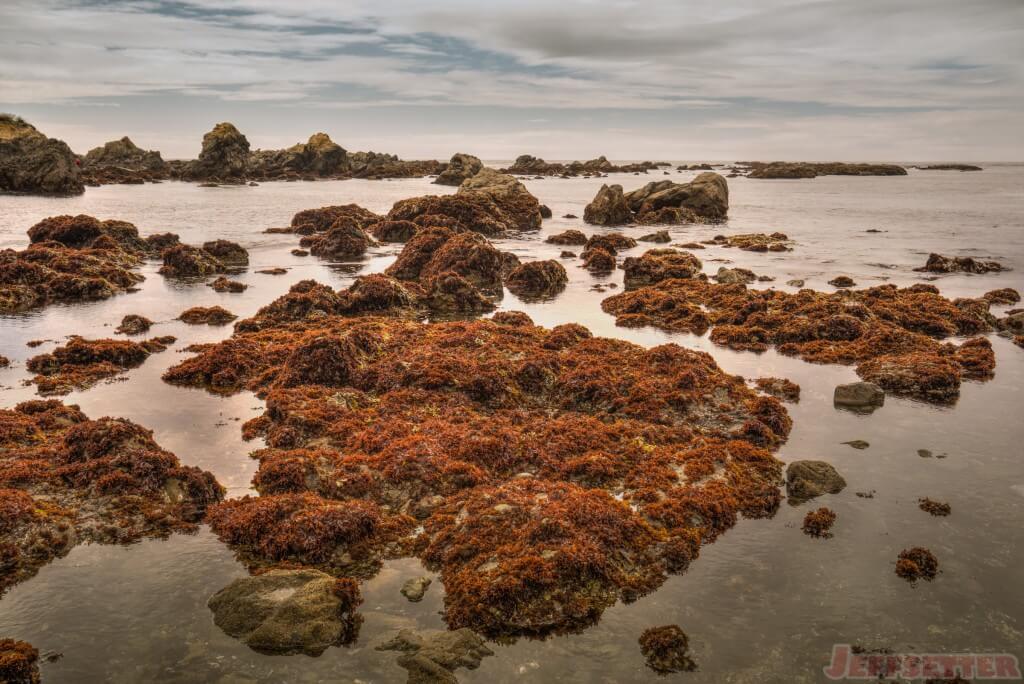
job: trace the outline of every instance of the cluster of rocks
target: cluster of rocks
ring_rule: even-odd
[[[108,418],[90,420],[75,406],[67,406],[55,400],[22,402],[11,409],[0,409],[0,592],[35,574],[40,567],[81,543],[130,543],[145,537],[164,537],[174,532],[194,532],[208,505],[223,498],[223,490],[211,474],[194,467],[182,466],[174,455],[158,447],[151,432],[127,420]]]
[[[621,185],[603,185],[592,202],[585,207],[584,217],[585,222],[598,225],[653,224],[703,223],[725,219],[728,211],[728,186],[724,177],[716,173],[704,172],[688,183],[677,183],[668,180],[649,183],[641,188],[625,194]]]
[[[671,166],[667,163],[646,161],[621,165],[613,164],[603,155],[595,159],[584,161],[575,161],[565,164],[556,162],[550,163],[531,155],[520,155],[511,166],[501,170],[505,173],[529,176],[554,176],[567,177],[582,176],[586,177],[601,176],[611,173],[646,173],[664,166]]]
[[[55,348],[52,352],[34,356],[27,361],[26,368],[37,375],[30,381],[37,386],[39,394],[43,396],[63,395],[75,390],[87,389],[103,379],[115,376],[127,370],[140,366],[151,354],[164,351],[177,340],[172,336],[162,336],[139,342],[109,339],[89,340],[74,335],[66,344]]]
[[[774,346],[782,353],[818,363],[858,363],[856,371],[862,379],[877,384],[884,390],[937,402],[955,401],[963,379],[985,380],[992,377],[996,361],[989,340],[976,336],[959,345],[939,341],[945,337],[978,335],[1011,325],[1010,315],[1004,321],[991,314],[987,298],[947,300],[930,284],[900,289],[890,284],[861,290],[843,290],[830,294],[806,290],[794,293],[751,290],[742,284],[717,284],[698,277],[676,277],[605,299],[601,307],[616,317],[617,324],[630,327],[653,326],[669,330],[703,334],[710,329],[713,342],[739,350],[762,351]]]
[[[993,272],[1000,272],[1008,269],[997,261],[977,259],[970,257],[948,257],[935,253],[931,253],[925,265],[914,269],[918,272],[941,273],[939,274],[958,273],[983,274]]]

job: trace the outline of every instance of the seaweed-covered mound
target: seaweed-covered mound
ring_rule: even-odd
[[[627,288],[646,286],[671,278],[692,278],[701,275],[702,264],[700,260],[689,252],[669,248],[649,250],[639,257],[628,257],[623,261],[622,268],[625,272],[624,281]]]
[[[550,235],[545,241],[547,243],[561,245],[586,245],[588,238],[584,233],[578,230],[570,229],[557,234]]]
[[[716,173],[706,171],[687,183],[678,183],[668,180],[652,182],[636,190],[624,194],[620,185],[605,185],[600,188],[594,200],[585,208],[584,221],[601,225],[618,225],[626,223],[661,224],[695,223],[724,220],[728,212],[728,186],[725,178]]]
[[[646,659],[648,667],[660,674],[696,670],[696,665],[689,654],[689,640],[684,631],[677,624],[646,629],[639,639],[641,650]]]
[[[52,559],[63,555],[78,543],[130,543],[144,537],[162,537],[176,531],[194,531],[208,504],[219,500],[224,492],[209,472],[181,465],[175,456],[157,446],[150,431],[126,420],[107,418],[91,421],[75,406],[66,406],[55,400],[22,402],[13,408],[0,410],[0,591],[30,576]]]
[[[485,167],[480,172],[464,181],[455,194],[440,196],[431,195],[406,199],[396,203],[388,214],[388,219],[420,223],[421,218],[427,226],[447,225],[495,237],[511,232],[539,230],[542,221],[539,201],[517,179]],[[426,221],[426,217],[444,217],[449,220],[441,224],[435,220]]]
[[[224,325],[234,320],[238,317],[223,307],[217,306],[208,307],[196,306],[183,311],[177,319],[191,325],[198,325],[202,324],[211,325]]]
[[[236,243],[224,240],[204,243],[202,248],[184,244],[179,244],[169,247],[162,252],[163,264],[159,270],[162,275],[181,278],[198,277],[216,274],[234,272],[248,263],[248,252]]]
[[[924,547],[913,547],[904,550],[899,553],[895,568],[896,575],[912,583],[920,579],[931,581],[937,576],[939,563],[933,553]]]
[[[432,227],[420,231],[408,241],[394,263],[386,269],[386,273],[400,280],[418,281],[428,286],[433,279],[444,273],[453,272],[468,280],[481,290],[500,293],[502,277],[519,263],[514,255],[501,252],[480,234],[473,232],[459,232],[443,227]]]
[[[556,261],[551,260],[533,261],[522,264],[511,271],[505,281],[505,286],[511,291],[521,297],[534,298],[552,297],[562,291],[568,282],[568,277],[564,267]]]
[[[27,369],[37,374],[31,381],[37,385],[39,394],[44,396],[67,394],[74,390],[84,390],[94,385],[102,379],[115,376],[127,370],[140,366],[150,354],[166,350],[176,339],[171,336],[158,337],[140,342],[110,339],[90,340],[75,336],[64,346],[57,347],[52,352],[31,357],[26,364]]]
[[[39,684],[41,679],[38,667],[39,651],[29,643],[8,638],[2,638],[0,642],[0,682],[7,684]]]
[[[792,243],[786,234],[779,232],[768,234],[761,233],[739,234],[730,236],[718,235],[704,243],[728,247],[735,247],[746,251],[759,252],[783,252],[792,250]]]
[[[9,249],[0,251],[0,312],[8,313],[59,302],[76,302],[104,299],[128,290],[144,279],[134,270],[151,251],[149,243],[140,237],[135,226],[126,222],[113,220],[101,221],[88,215],[70,216],[65,215],[44,219],[29,229],[30,246],[21,252]]]
[[[76,158],[66,143],[61,140],[47,137],[21,118],[6,114],[0,114],[0,191],[49,195],[75,195],[85,192]]]
[[[337,572],[364,574],[387,556],[415,554],[439,571],[446,590],[446,617],[451,627],[470,627],[488,634],[542,634],[588,626],[615,600],[635,597],[657,588],[667,572],[684,570],[702,545],[731,527],[739,515],[771,515],[780,501],[781,464],[770,453],[788,434],[791,423],[780,402],[750,390],[742,379],[721,372],[709,355],[669,345],[646,349],[626,342],[595,337],[574,323],[546,330],[518,317],[424,324],[404,316],[340,316],[331,312],[343,296],[310,282],[261,311],[253,325],[240,323],[231,339],[205,347],[164,374],[165,381],[228,393],[249,389],[266,398],[267,413],[245,424],[243,434],[265,439],[255,484],[262,496],[223,504],[210,515],[213,527],[249,564],[297,563]]]
[[[944,337],[975,335],[992,331],[995,320],[985,299],[945,300],[932,285],[919,285],[901,289],[891,285],[831,293],[803,290],[797,293],[751,290],[740,284],[723,285],[693,278],[666,280],[651,286],[616,295],[604,300],[601,308],[615,316],[617,324],[628,327],[653,326],[668,330],[703,334],[711,327],[711,341],[737,350],[764,351],[773,345],[782,353],[818,363],[859,363],[857,374],[887,390],[929,400],[948,401],[958,396],[961,379],[989,379],[996,364],[990,343],[983,339],[969,340],[961,345],[939,342]]]
[[[292,232],[302,235],[310,235],[327,231],[340,221],[355,225],[363,229],[381,220],[380,216],[355,204],[325,206],[314,209],[302,210],[294,215],[290,224]]]

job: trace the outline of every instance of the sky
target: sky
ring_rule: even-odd
[[[220,121],[233,121],[255,148],[283,148],[323,130],[346,149],[390,152],[405,158],[447,158],[459,150],[497,161],[526,153],[553,160],[596,158],[689,160],[1024,161],[1024,0],[409,0],[307,0],[0,0],[0,110],[23,116],[48,135],[64,139],[79,153],[123,135],[170,158],[196,157],[203,133]]]

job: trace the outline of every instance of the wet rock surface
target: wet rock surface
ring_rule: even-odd
[[[7,684],[39,684],[41,680],[40,673],[38,668],[39,654],[38,650],[26,642],[3,637],[0,641],[0,682]]]
[[[144,334],[149,331],[154,322],[143,316],[135,314],[130,314],[123,317],[119,325],[114,331],[119,334],[132,335]]]
[[[184,311],[179,315],[178,319],[190,325],[224,325],[237,319],[236,315],[220,306],[204,307],[192,307]]]
[[[805,290],[796,293],[751,290],[740,284],[723,285],[692,278],[667,280],[603,300],[602,309],[616,317],[616,324],[628,327],[654,326],[658,328],[702,334],[710,329],[712,342],[738,350],[763,351],[774,345],[780,353],[819,363],[857,363],[858,376],[887,390],[927,400],[946,402],[957,398],[962,379],[984,380],[992,377],[996,361],[988,340],[974,337],[959,345],[939,341],[951,335],[968,336],[992,331],[997,319],[989,313],[987,300],[949,300],[940,296],[936,288],[924,284],[901,289],[890,285],[830,294]]]
[[[834,391],[833,401],[836,406],[862,409],[878,407],[884,405],[885,394],[881,387],[873,383],[867,382],[857,382],[837,386]]]
[[[556,261],[552,260],[545,261],[535,261],[523,263],[512,270],[505,280],[505,286],[511,291],[519,296],[529,298],[551,298],[563,290],[568,282],[568,277],[564,267]]]
[[[769,452],[787,435],[791,423],[781,405],[717,369],[709,356],[668,344],[648,350],[623,342],[593,338],[585,328],[572,324],[547,330],[510,315],[491,321],[421,324],[403,315],[404,306],[355,317],[336,315],[340,301],[353,297],[310,282],[239,325],[233,338],[205,348],[164,375],[166,381],[231,393],[247,388],[267,398],[267,413],[245,425],[244,435],[265,439],[255,484],[261,495],[218,504],[210,513],[211,527],[254,568],[285,561],[356,576],[372,574],[383,558],[414,554],[439,573],[445,588],[445,619],[452,628],[468,627],[486,634],[544,634],[582,629],[619,598],[644,594],[695,558],[701,546],[731,527],[738,515],[769,516],[778,504],[781,467]]]
[[[250,577],[239,579],[217,592],[209,601],[215,624],[230,636],[237,638],[251,648],[262,653],[281,655],[301,653],[310,656],[319,656],[329,647],[349,644],[357,638],[362,618],[355,610],[362,601],[356,581],[345,578],[336,578],[317,570],[299,569],[295,570],[273,570]]]
[[[163,537],[175,532],[194,532],[208,504],[220,499],[224,492],[210,473],[180,464],[177,457],[156,445],[151,432],[129,421],[110,418],[90,420],[75,406],[66,406],[55,400],[26,401],[10,409],[0,409],[0,536],[0,591],[29,577],[53,558],[63,556],[79,543],[129,543],[145,537]]]
[[[659,224],[699,223],[724,219],[728,211],[728,186],[725,178],[715,173],[707,172],[699,175],[690,183],[676,183],[668,180],[649,183],[641,188],[625,194],[621,185],[603,185],[592,202],[587,205],[584,212],[584,220],[588,223],[599,225],[620,225],[628,223]]]
[[[948,257],[932,252],[924,266],[914,269],[914,271],[946,274],[951,273],[964,273],[981,274],[1009,270],[996,261],[976,259],[972,257]]]
[[[450,631],[427,631],[401,630],[395,637],[376,647],[380,651],[397,651],[403,654],[398,657],[398,664],[408,671],[407,684],[458,684],[454,672],[461,668],[473,670],[478,668],[483,658],[494,655],[481,638],[468,629],[463,628]]]
[[[588,238],[584,233],[578,230],[570,229],[557,234],[553,234],[544,241],[551,244],[564,245],[586,245]]]
[[[823,461],[803,460],[790,462],[786,470],[786,487],[789,503],[796,505],[826,494],[837,494],[845,488],[846,482],[832,465]]]
[[[828,538],[832,537],[831,529],[837,517],[834,511],[824,506],[813,511],[810,511],[805,515],[802,526],[802,531],[809,536],[816,538]]]
[[[85,191],[76,158],[65,142],[47,137],[26,121],[7,114],[0,114],[0,191],[48,195],[76,195]]]
[[[738,248],[742,250],[754,252],[779,252],[792,251],[792,242],[785,233],[775,232],[770,234],[758,233],[740,234],[728,236],[719,235],[706,242],[706,244]]]
[[[800,386],[788,379],[772,377],[758,378],[755,382],[755,386],[760,390],[766,393],[786,401],[794,402],[798,402],[800,397]]]
[[[421,601],[431,583],[431,579],[427,577],[418,577],[406,581],[403,585],[401,591],[402,595],[406,597],[409,601],[416,602]]]
[[[441,172],[435,180],[436,184],[456,186],[461,185],[463,181],[474,176],[483,169],[483,165],[480,159],[472,155],[461,153],[456,153],[450,160],[445,170]]]
[[[900,166],[891,164],[867,164],[832,162],[828,163],[788,162],[774,162],[768,163],[754,162],[749,165],[751,169],[747,177],[757,179],[789,179],[812,178],[829,175],[864,176],[903,176],[908,175],[906,169]]]
[[[140,149],[129,137],[125,136],[117,140],[110,141],[103,145],[90,150],[82,160],[82,178],[87,185],[115,184],[140,184],[149,181],[158,181],[169,177],[171,167],[162,158],[160,152]]]
[[[26,364],[28,371],[38,374],[30,381],[36,385],[41,396],[64,395],[76,390],[85,390],[105,378],[113,377],[125,371],[139,366],[153,353],[164,351],[176,340],[171,336],[162,336],[139,342],[109,339],[89,340],[79,337],[73,337],[65,345],[55,348],[52,352],[31,357]]]

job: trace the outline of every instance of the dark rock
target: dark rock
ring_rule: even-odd
[[[542,297],[550,297],[562,291],[568,282],[568,276],[563,266],[554,260],[528,262],[521,264],[510,273],[504,283],[507,288],[518,296],[531,298]]]
[[[696,665],[689,655],[688,638],[681,628],[675,625],[646,629],[639,639],[640,647],[649,668],[662,675],[677,672],[696,670]]]
[[[988,261],[966,257],[948,257],[935,253],[930,254],[925,266],[913,269],[918,272],[947,273],[964,272],[978,274],[1008,270],[996,261]]]
[[[483,169],[483,165],[480,159],[472,155],[461,153],[456,153],[449,162],[447,167],[438,176],[434,183],[442,185],[459,186],[465,180],[474,176]]]
[[[187,180],[240,180],[248,174],[250,146],[245,136],[231,123],[224,122],[218,124],[210,131],[204,135],[200,154],[197,160],[190,163],[184,168],[183,177]]]
[[[586,245],[588,237],[579,230],[570,229],[550,236],[544,241],[547,243],[561,245]]]
[[[691,253],[670,248],[649,250],[639,257],[628,257],[623,261],[622,268],[625,272],[624,283],[629,288],[639,287],[656,283],[669,278],[692,278],[701,273],[702,264],[700,260]]]
[[[667,243],[671,241],[671,238],[669,234],[666,230],[663,230],[642,236],[637,239],[640,242]]]
[[[553,215],[551,209],[546,205],[541,204],[540,207],[540,212],[542,219],[552,218]]]
[[[599,190],[596,196],[586,207],[584,213],[584,222],[599,225],[621,225],[632,221],[632,214],[626,202],[621,185],[610,185],[604,184]]]
[[[848,276],[840,275],[827,282],[831,285],[838,288],[845,288],[854,287],[856,284],[854,280]]]
[[[246,290],[248,285],[238,281],[229,279],[225,276],[221,276],[207,285],[218,292],[240,293]]]
[[[149,330],[153,322],[149,319],[140,315],[129,314],[123,317],[122,321],[114,332],[127,335],[136,335],[145,333]]]
[[[22,119],[11,115],[0,114],[0,191],[49,195],[76,195],[85,191],[76,158],[66,143],[60,140],[48,138]]]
[[[202,246],[203,250],[217,259],[222,263],[229,266],[243,266],[249,264],[248,252],[237,243],[221,239],[205,242]]]

